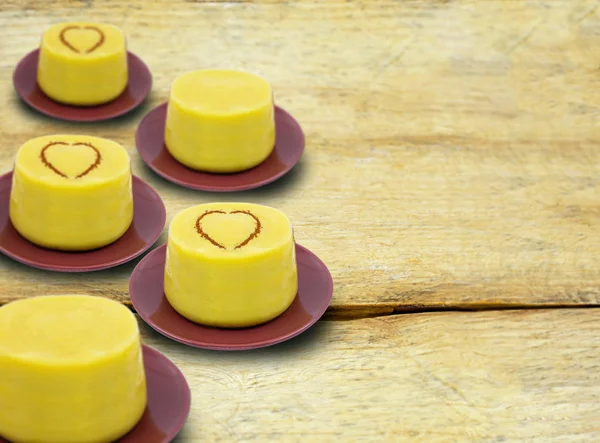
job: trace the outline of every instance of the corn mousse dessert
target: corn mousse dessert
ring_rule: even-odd
[[[0,308],[0,435],[13,442],[63,443],[78,442],[108,442],[116,440],[131,430],[141,418],[147,403],[146,383],[139,330],[135,317],[127,308],[117,302],[99,297],[80,295],[62,295],[58,296],[41,296],[12,302]]]
[[[167,300],[178,313],[194,322],[210,326],[229,328],[254,326],[268,321],[280,315],[292,304],[298,289],[298,280],[293,230],[290,221],[282,212],[267,206],[243,203],[212,203],[195,206],[184,210],[174,217],[169,228],[166,258],[164,290]]]
[[[58,102],[79,106],[91,106],[106,103],[116,98],[125,90],[128,80],[127,54],[125,36],[119,28],[107,24],[84,22],[56,23],[43,33],[40,47],[37,77],[38,85],[47,96]]]
[[[114,141],[83,135],[53,135],[32,139],[21,146],[17,154],[13,174],[9,213],[12,224],[19,233],[34,244],[51,249],[79,251],[95,249],[110,244],[122,236],[130,226],[133,216],[132,178],[129,157],[125,149]]]
[[[246,170],[258,165],[268,157],[274,148],[275,142],[275,128],[273,95],[270,85],[262,78],[249,73],[229,70],[200,70],[183,74],[174,81],[171,90],[167,110],[165,137],[166,148],[177,161],[192,169],[217,173],[231,173]]]

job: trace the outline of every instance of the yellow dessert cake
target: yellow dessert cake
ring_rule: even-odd
[[[67,443],[74,442],[110,442],[129,432],[141,418],[147,402],[146,383],[139,330],[135,317],[127,308],[116,302],[104,298],[81,295],[43,296],[12,302],[0,308],[0,435],[14,442]]]
[[[118,97],[126,89],[128,78],[127,55],[125,38],[121,30],[114,26],[100,23],[75,22],[56,24],[47,29],[43,35],[40,48],[37,77],[38,83],[43,92],[53,100],[67,104],[85,106],[97,105],[108,102]]]
[[[270,85],[263,79],[255,75],[243,72],[223,70],[200,70],[181,75],[173,83],[168,104],[165,134],[165,143],[168,150],[177,161],[192,169],[220,173],[237,172],[251,168],[263,162],[273,150],[275,142],[275,129],[273,97]]]
[[[164,288],[167,299],[173,308],[186,318],[197,323],[219,327],[245,327],[264,323],[283,313],[292,303],[297,293],[298,281],[293,230],[289,220],[281,211],[261,205],[242,203],[212,203],[191,207],[177,214],[171,222],[168,235]]]
[[[107,245],[121,237],[131,224],[133,216],[132,178],[129,157],[125,149],[117,143],[102,138],[80,135],[53,135],[36,138],[25,143],[17,153],[13,175],[9,212],[11,221],[17,231],[28,240],[43,247],[62,250],[89,250]]]

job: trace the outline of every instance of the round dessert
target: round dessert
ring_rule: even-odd
[[[127,55],[125,38],[121,30],[114,26],[100,23],[74,22],[56,24],[47,29],[43,35],[41,43],[37,76],[38,85],[45,94],[55,101],[71,105],[88,106],[103,104],[116,98],[126,89],[128,78]]]
[[[265,160],[275,147],[275,128],[273,95],[269,84],[258,76],[243,72],[223,70],[201,70],[185,74],[177,78],[173,83],[167,109],[165,136],[165,147],[177,161],[192,169],[218,173],[226,173],[237,172],[252,168]]]
[[[294,236],[290,221],[281,211],[265,206],[243,203],[212,203],[191,207],[177,214],[171,222],[168,237],[166,257],[164,289],[167,300],[176,311],[193,322],[216,327],[248,327],[269,321],[281,314],[292,304],[298,289],[298,280]]]
[[[46,248],[77,251],[95,249],[111,243],[121,237],[131,224],[133,217],[132,179],[129,156],[122,146],[109,140],[83,135],[53,135],[33,139],[24,144],[17,153],[13,176],[9,213],[12,224],[21,235],[33,243]]]
[[[0,308],[0,402],[2,409],[0,416],[0,435],[11,441],[20,442],[68,443],[73,442],[106,442],[113,441],[130,431],[140,419],[145,409],[147,400],[146,383],[139,330],[135,317],[127,308],[116,302],[104,298],[79,295],[41,296],[10,303]]]

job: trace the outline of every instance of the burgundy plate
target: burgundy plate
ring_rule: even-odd
[[[140,255],[153,245],[162,233],[166,220],[166,212],[165,207],[159,195],[147,184],[134,175],[132,183],[134,203],[134,214],[132,224],[122,237],[105,247],[91,251],[79,252],[69,252],[46,249],[29,242],[16,231],[9,218],[9,210],[10,192],[12,184],[12,171],[0,177],[0,251],[17,261],[36,268],[62,272],[84,272],[105,269],[119,265],[129,261]]]
[[[136,267],[131,276],[129,286],[130,297],[134,307],[143,320],[158,332],[176,341],[195,347],[218,350],[246,350],[269,346],[291,339],[308,329],[323,315],[330,303],[333,292],[333,281],[325,264],[315,255],[307,249],[297,244],[296,248],[299,284],[298,294],[290,307],[281,315],[268,323],[250,328],[232,329],[213,328],[196,324],[179,315],[168,302],[163,291],[166,245],[162,245],[147,255]]]
[[[17,66],[13,75],[13,82],[18,95],[30,106],[43,114],[56,118],[69,121],[88,122],[107,120],[124,114],[134,109],[145,99],[151,90],[152,78],[150,71],[143,61],[132,53],[128,52],[128,85],[125,91],[118,97],[112,101],[101,105],[87,107],[66,105],[56,102],[44,94],[37,84],[37,73],[39,50],[38,48],[24,57]]]
[[[147,386],[148,403],[142,418],[132,430],[118,441],[124,443],[168,443],[177,435],[184,425],[190,411],[191,399],[190,389],[185,378],[178,368],[165,356],[148,346],[143,345],[143,355]],[[0,443],[10,443],[1,437],[0,437]]]
[[[165,122],[167,109],[167,103],[163,103],[148,113],[141,122],[136,133],[136,145],[139,153],[144,162],[156,173],[167,180],[184,187],[199,190],[218,192],[228,192],[252,189],[271,183],[284,175],[294,167],[302,155],[304,148],[304,135],[298,122],[289,114],[279,107],[275,106],[276,143],[274,149],[268,158],[256,167],[239,173],[219,174],[196,171],[188,168],[173,158],[168,151],[164,143]]]

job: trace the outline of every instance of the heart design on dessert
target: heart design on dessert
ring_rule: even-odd
[[[74,52],[79,54],[83,52],[87,54],[91,53],[103,44],[105,40],[105,35],[100,29],[95,26],[80,26],[72,25],[66,27],[62,29],[59,36],[60,40],[63,44]],[[74,30],[78,30],[81,32],[91,32],[97,35],[96,40],[91,46],[87,48],[79,49],[67,38],[67,34],[71,31],[76,31]]]
[[[227,250],[229,247],[225,246],[223,241],[219,241],[206,232],[202,224],[202,220],[209,216],[214,216],[223,215],[225,216],[237,214],[242,214],[252,219],[254,223],[254,230],[248,233],[248,235],[239,242],[233,245],[234,250],[240,249],[246,245],[260,234],[262,227],[260,219],[248,210],[236,210],[228,212],[221,210],[211,210],[207,211],[197,218],[195,226],[197,233],[216,247]]]
[[[75,179],[83,177],[86,175],[99,165],[102,159],[100,152],[92,143],[86,142],[69,143],[58,141],[56,142],[51,142],[43,147],[40,153],[40,159],[44,165],[58,175],[64,178],[73,178]],[[76,174],[71,177],[48,158],[48,150],[52,147],[57,145],[68,146],[81,147],[84,149],[91,149],[94,155],[94,158],[86,169],[81,172]]]

